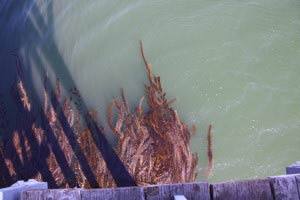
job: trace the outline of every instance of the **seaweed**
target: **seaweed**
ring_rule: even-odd
[[[43,100],[40,106],[32,102],[37,102],[24,83],[24,74],[21,63],[20,58],[16,56],[17,79],[10,91],[17,107],[16,122],[11,135],[5,143],[0,139],[0,168],[6,171],[6,175],[1,175],[1,181],[0,186],[6,186],[14,180],[32,178],[39,180],[47,181],[50,188],[65,187],[100,188],[118,187],[96,143],[94,135],[88,127],[88,119],[98,123],[97,114],[95,110],[86,111],[85,116],[81,114],[81,104],[82,98],[78,90],[75,86],[69,90],[71,96],[65,96],[63,88],[59,79],[56,79],[54,90],[49,87],[48,74],[45,74],[43,85]],[[129,173],[139,186],[151,184],[160,184],[186,182],[194,182],[197,175],[198,155],[190,150],[190,138],[196,131],[194,124],[191,129],[180,119],[178,113],[170,106],[175,102],[175,98],[171,99],[167,98],[162,86],[160,77],[153,75],[151,64],[147,62],[142,44],[140,41],[141,56],[145,66],[149,83],[144,85],[145,91],[145,96],[141,97],[136,108],[131,112],[123,89],[121,89],[121,99],[114,98],[108,106],[107,115],[108,126],[118,138],[117,144],[113,147]],[[213,166],[211,124],[208,131],[208,155],[209,161],[206,172],[208,177],[211,173]],[[7,131],[7,109],[1,100],[0,105],[0,132]],[[143,104],[146,98],[148,110],[143,110]],[[112,119],[114,110],[117,112],[116,119]],[[105,131],[96,124],[103,133]]]
[[[207,139],[208,146],[207,149],[208,162],[205,172],[205,176],[208,177],[212,175],[212,174],[214,163],[213,153],[212,148],[212,132],[211,134],[212,125],[210,124],[208,128]]]
[[[152,75],[152,66],[147,62],[142,44],[140,41],[140,47],[142,58],[146,68],[149,85],[145,85],[145,90],[147,102],[149,110],[144,112],[142,108],[142,104],[144,97],[141,98],[138,108],[132,113],[130,113],[125,96],[124,91],[121,90],[122,101],[120,102],[115,98],[111,103],[108,110],[108,120],[109,126],[118,138],[118,142],[115,148],[120,158],[139,185],[168,183],[191,182],[195,180],[197,168],[198,158],[197,154],[191,152],[189,145],[192,131],[189,130],[186,124],[181,121],[176,110],[169,106],[176,100],[174,99],[168,100],[162,88],[160,77]],[[114,126],[112,123],[112,110],[113,104],[117,111],[117,120]]]

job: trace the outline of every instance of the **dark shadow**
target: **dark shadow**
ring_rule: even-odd
[[[77,186],[76,181],[76,176],[69,165],[56,137],[52,130],[48,120],[44,113],[42,104],[38,94],[33,88],[34,83],[31,81],[38,77],[33,77],[29,70],[20,73],[18,67],[22,60],[24,66],[30,66],[29,58],[33,59],[38,66],[39,74],[39,78],[44,77],[46,73],[42,67],[43,63],[36,48],[31,48],[30,52],[23,52],[22,57],[17,59],[17,68],[11,67],[11,59],[4,59],[6,66],[4,72],[0,76],[0,78],[9,79],[8,83],[12,83],[18,73],[25,85],[30,91],[35,100],[34,105],[35,109],[28,111],[17,101],[17,109],[12,107],[13,112],[18,120],[10,126],[17,127],[20,137],[23,161],[18,158],[18,153],[13,144],[12,132],[14,128],[11,128],[6,139],[10,150],[4,152],[8,155],[0,155],[0,169],[7,173],[9,170],[4,161],[4,157],[13,161],[13,166],[16,172],[15,178],[5,176],[10,174],[0,176],[0,178],[7,180],[7,185],[17,178],[26,179],[31,177],[38,172],[40,172],[43,180],[47,181],[50,187],[58,187],[52,175],[46,160],[49,155],[49,151],[52,151],[56,159],[69,186],[73,187]],[[45,21],[39,8],[33,0],[26,3],[14,2],[5,2],[0,8],[7,9],[5,14],[9,14],[19,12],[23,13],[25,18],[15,22],[13,17],[6,17],[8,22],[17,23],[13,28],[13,34],[9,35],[9,33],[0,35],[0,40],[6,40],[6,44],[0,50],[1,61],[4,55],[14,54],[18,55],[18,49],[24,46],[39,46],[42,52],[53,71],[59,78],[64,88],[77,88],[76,84],[71,75],[65,62],[60,53],[52,34],[48,32],[54,30],[53,5],[52,1],[48,1],[47,12],[47,18]],[[75,94],[71,92],[67,89],[67,96],[77,100],[76,106],[91,133],[92,137],[106,164],[118,187],[133,186],[137,185],[114,150],[105,137],[98,125],[90,115],[85,115],[88,113],[88,109],[79,92]],[[99,187],[85,156],[65,115],[59,101],[55,95],[50,95],[51,102],[57,115],[66,137],[74,153],[87,180],[92,187]],[[47,144],[39,144],[31,130],[31,126],[38,117],[45,132],[47,140]],[[26,138],[32,151],[32,157],[36,162],[32,166],[30,158],[26,154],[25,138]],[[25,17],[29,8],[33,12],[36,20]],[[55,86],[50,82],[47,89],[50,91],[54,91]],[[22,31],[27,31],[31,31],[29,36],[22,36]],[[20,99],[20,96],[14,96],[10,99],[7,99],[10,105],[12,99]],[[14,41],[11,47],[8,41]],[[2,90],[7,93],[8,89],[6,88]],[[8,52],[4,53],[6,47]],[[26,75],[30,78],[25,79]],[[4,23],[0,21],[0,25]],[[9,29],[9,25],[5,28]]]
[[[1,170],[0,177],[0,187],[5,187],[5,186],[13,184],[14,180],[13,179],[10,175],[9,170],[6,165],[1,151],[0,152],[0,172]]]

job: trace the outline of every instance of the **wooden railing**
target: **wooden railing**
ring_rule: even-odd
[[[300,194],[300,174],[297,175],[286,175],[269,177],[264,179],[260,179],[215,183],[200,182],[180,184],[160,185],[156,185],[144,187],[131,187],[111,189],[63,189],[35,190],[23,192],[21,199],[24,200],[32,200],[53,199],[57,200],[61,199],[68,200],[79,200],[110,199],[139,200],[137,199],[146,200],[168,200],[174,199],[174,195],[184,195],[187,200],[216,200],[220,199],[241,200],[256,200],[260,199],[267,200],[283,200],[287,199],[296,200],[300,199],[299,192]]]

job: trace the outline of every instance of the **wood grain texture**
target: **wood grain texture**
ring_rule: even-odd
[[[296,179],[298,191],[299,199],[300,197],[300,174],[297,174],[296,177]]]
[[[21,200],[41,200],[43,198],[43,194],[44,190],[32,190],[28,191],[24,191],[21,195]]]
[[[49,190],[32,190],[23,192],[22,197],[21,195],[21,200],[81,200],[80,189],[53,189]]]
[[[270,183],[268,179],[257,179],[255,180],[250,180],[240,181],[230,182],[211,184],[211,190],[213,190],[213,199],[216,200],[222,199],[223,200],[229,199],[232,200],[241,200],[239,199],[248,200],[258,200],[262,199],[267,200],[273,200],[271,188]]]
[[[199,182],[195,183],[178,184],[166,185],[152,186],[146,187],[144,188],[146,200],[172,200],[174,199],[174,195],[183,195],[189,200],[208,200],[210,199],[209,188],[209,184],[205,182]]]
[[[106,189],[96,189],[82,190],[81,193],[82,200],[94,200],[98,199],[113,200],[144,200],[144,193],[143,188],[139,187],[130,187],[126,188],[122,188]]]
[[[300,200],[299,196],[300,192],[300,174],[294,175],[287,175],[270,177],[266,179],[262,179],[239,181],[210,184],[205,182],[186,183],[184,184],[156,185],[145,187],[114,188],[110,189],[72,189],[42,190],[32,190],[23,192],[20,200],[40,200],[44,199],[51,200],[78,200],[82,199],[87,200],[92,200],[101,199],[112,200],[116,199],[123,200],[173,200],[175,195],[184,195],[189,200],[211,200],[209,199],[218,200],[220,199],[225,200],[229,199],[232,200],[261,200],[259,199],[268,200]]]
[[[296,175],[284,175],[280,176],[273,176],[268,178],[271,180],[271,184],[274,192],[274,196],[276,200],[298,200],[300,199],[299,196],[298,188],[296,180]]]

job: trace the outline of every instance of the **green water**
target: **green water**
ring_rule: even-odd
[[[251,1],[237,0],[220,1],[214,0],[192,0],[188,1],[172,0],[125,0],[73,1],[37,1],[36,8],[28,11],[26,19],[31,22],[31,27],[23,28],[26,42],[21,51],[29,57],[31,70],[34,74],[42,66],[51,74],[55,65],[56,73],[59,77],[60,61],[52,54],[54,48],[59,53],[88,106],[98,110],[101,124],[106,125],[106,112],[108,104],[111,99],[119,96],[119,89],[123,87],[131,107],[135,107],[143,94],[143,83],[146,83],[146,75],[139,50],[138,41],[142,40],[148,61],[153,65],[153,71],[161,77],[163,85],[169,97],[176,97],[177,101],[174,105],[183,121],[189,125],[196,124],[197,134],[191,140],[191,149],[200,155],[198,180],[202,180],[204,169],[207,163],[206,150],[206,134],[209,123],[213,125],[214,174],[209,181],[220,181],[263,177],[285,173],[285,167],[300,159],[299,153],[300,147],[300,6],[299,0],[255,0]],[[36,39],[32,34],[33,29],[41,39]],[[37,55],[42,58],[40,62],[35,61]],[[33,49],[36,53],[35,57],[30,53]],[[36,9],[41,12],[37,15]],[[51,45],[47,44],[51,39]]]

